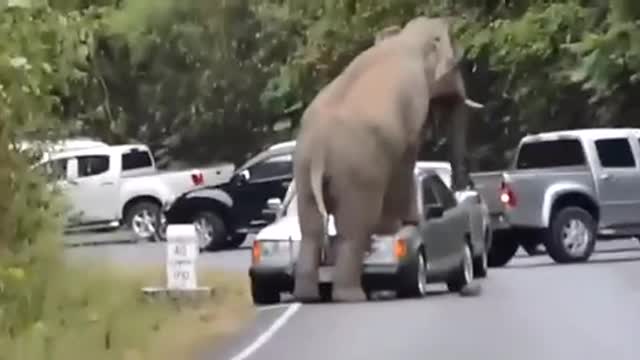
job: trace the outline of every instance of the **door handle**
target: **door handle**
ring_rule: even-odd
[[[601,174],[599,178],[602,180],[608,180],[612,179],[611,175],[607,173],[603,174]]]
[[[104,181],[106,182],[103,182],[99,185],[103,186],[112,185],[115,183],[112,181]]]

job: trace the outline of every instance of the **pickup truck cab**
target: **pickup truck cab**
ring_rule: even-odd
[[[66,226],[68,231],[115,229],[124,225],[132,230],[137,239],[142,238],[155,241],[157,235],[163,235],[160,231],[162,223],[161,208],[163,203],[170,201],[180,194],[193,188],[225,182],[231,177],[234,167],[231,163],[207,168],[203,170],[195,169],[166,172],[157,170],[153,156],[147,146],[141,144],[109,145],[98,142],[85,142],[76,146],[56,148],[52,151],[46,152],[34,168],[41,170],[52,179],[52,185],[60,190],[66,196],[70,206],[70,211]]]
[[[228,248],[237,248],[244,242],[247,234],[257,232],[275,218],[275,214],[266,208],[268,199],[273,198],[283,199],[293,178],[293,155],[296,141],[287,141],[272,145],[249,159],[235,170],[227,182],[215,185],[207,186],[185,192],[174,200],[165,204],[163,210],[168,224],[193,223],[198,231],[199,249],[212,251]]]
[[[494,231],[493,244],[489,257],[490,266],[502,266],[508,263],[520,245],[530,248],[542,243],[553,260],[560,263],[579,262],[587,261],[593,252],[597,238],[627,237],[640,235],[640,129],[628,128],[597,128],[550,132],[526,136],[521,140],[511,169],[501,172],[471,174],[472,179],[489,206]]]

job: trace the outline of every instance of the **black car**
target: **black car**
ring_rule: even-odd
[[[205,250],[216,250],[226,248],[237,248],[243,243],[246,235],[257,231],[275,219],[275,214],[266,207],[267,199],[278,198],[282,200],[293,177],[292,162],[295,140],[274,145],[250,159],[236,170],[228,182],[223,184],[202,188],[184,193],[165,209],[166,224],[177,224],[194,223],[199,233],[200,249]]]

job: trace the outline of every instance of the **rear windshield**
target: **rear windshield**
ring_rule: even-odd
[[[135,149],[122,155],[122,169],[123,171],[149,167],[153,166],[152,165],[152,160],[150,154],[146,151],[142,151]]]
[[[550,168],[568,166],[580,166],[586,164],[584,153],[581,143],[575,139],[564,139],[560,140],[537,141],[523,144],[520,149],[517,157],[516,168],[521,169]]]

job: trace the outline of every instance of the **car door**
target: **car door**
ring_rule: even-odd
[[[425,243],[429,268],[430,272],[437,273],[444,271],[446,263],[446,257],[447,251],[446,246],[445,220],[440,216],[434,216],[430,214],[430,208],[434,207],[436,208],[442,206],[435,193],[429,176],[425,176],[420,178],[418,186],[420,187],[420,198],[423,218],[420,224],[421,237]]]
[[[442,248],[443,255],[443,262],[447,268],[456,267],[462,256],[465,243],[465,234],[469,225],[468,213],[461,207],[457,206],[457,202],[454,194],[444,183],[440,177],[436,175],[430,175],[429,179],[438,202],[443,206],[444,210],[441,218],[442,234],[440,247]]]
[[[72,216],[76,217],[75,222],[81,224],[88,224],[112,221],[117,219],[119,201],[118,180],[118,171],[108,152],[96,154],[75,156],[69,160],[65,192],[70,201]]]
[[[291,182],[293,177],[292,160],[292,154],[280,154],[272,156],[245,169],[245,180],[235,185],[231,191],[234,204],[234,217],[239,226],[247,225],[251,227],[259,227],[267,224],[266,218],[263,214],[268,198],[275,198],[283,199]]]
[[[599,139],[594,142],[599,162],[598,176],[596,179],[598,186],[601,211],[601,226],[626,226],[637,225],[640,220],[640,182],[640,170],[639,165],[634,156],[629,138],[625,137]]]

